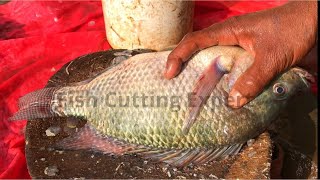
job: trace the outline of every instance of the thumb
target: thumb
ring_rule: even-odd
[[[268,61],[268,59],[262,58],[257,57],[253,63],[238,79],[232,88],[229,94],[228,103],[229,106],[233,108],[239,108],[241,107],[250,101],[257,96],[279,71],[277,70],[279,69],[276,65],[275,61]]]

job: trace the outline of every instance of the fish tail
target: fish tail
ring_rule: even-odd
[[[18,103],[19,109],[9,120],[21,120],[26,119],[31,120],[39,118],[42,118],[55,117],[59,115],[53,111],[52,108],[52,101],[54,97],[55,91],[60,88],[52,87],[54,88],[47,88],[35,91],[28,94],[20,98]]]

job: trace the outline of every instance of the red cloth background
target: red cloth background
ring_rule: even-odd
[[[23,131],[26,123],[25,121],[15,122],[9,122],[7,118],[17,111],[17,102],[18,98],[30,92],[44,87],[49,78],[63,65],[73,59],[79,56],[97,51],[106,50],[110,48],[105,36],[105,31],[101,6],[101,1],[22,1],[14,0],[6,4],[0,5],[0,178],[30,178],[27,169],[24,151],[24,138]],[[225,19],[232,16],[274,7],[286,3],[281,1],[271,2],[214,2],[207,1],[203,2],[196,2],[195,13],[194,29],[198,30]]]

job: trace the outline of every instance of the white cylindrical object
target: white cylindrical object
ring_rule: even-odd
[[[102,4],[103,8],[106,31],[108,41],[111,46],[116,49],[133,49],[142,48],[160,50],[170,46],[176,45],[188,32],[192,32],[193,25],[194,5],[194,1],[161,0],[102,0]]]

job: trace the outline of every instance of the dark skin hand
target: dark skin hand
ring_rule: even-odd
[[[317,20],[317,1],[310,1],[308,2],[290,2],[280,7],[258,12],[230,18],[223,22],[215,24],[205,29],[188,34],[183,39],[175,49],[169,54],[164,75],[168,80],[178,75],[181,70],[182,63],[187,61],[195,52],[208,47],[216,45],[238,45],[253,55],[255,60],[248,70],[239,77],[229,94],[229,99],[237,99],[237,101],[229,101],[229,106],[236,108],[242,107],[260,93],[263,89],[275,76],[293,66],[299,65],[305,66],[304,58],[316,44],[318,27]]]

